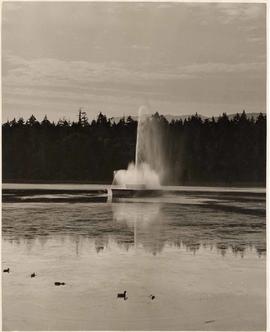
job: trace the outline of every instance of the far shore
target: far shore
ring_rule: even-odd
[[[97,185],[111,185],[113,181],[103,180],[96,181],[70,180],[37,180],[15,179],[3,179],[1,184],[20,184],[18,183],[25,184],[59,184],[59,185],[63,184],[92,185],[90,184]],[[195,187],[199,186],[206,187],[240,187],[244,188],[248,187],[255,188],[266,188],[266,184],[261,182],[205,182],[188,182],[184,183],[172,183],[162,184],[162,186],[186,186]]]

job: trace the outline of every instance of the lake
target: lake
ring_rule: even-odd
[[[2,221],[2,269],[10,268],[10,273],[2,273],[3,308],[2,312],[3,330],[216,330],[266,330],[266,244],[265,189],[253,188],[175,187],[162,188],[158,195],[154,191],[148,195],[134,194],[113,189],[113,197],[108,196],[106,186],[78,185],[44,185],[4,184],[3,188]],[[127,290],[127,299],[117,298],[117,294]],[[55,286],[54,282],[64,282],[65,285]],[[33,271],[37,277],[31,278]]]

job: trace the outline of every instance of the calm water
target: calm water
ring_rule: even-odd
[[[162,197],[133,197],[108,200],[103,192],[90,191],[106,189],[101,186],[77,186],[68,187],[55,185],[40,189],[66,190],[66,192],[26,192],[34,187],[27,187],[23,193],[4,191],[2,213],[2,267],[10,269],[10,273],[2,273],[3,304],[3,330],[264,330],[266,326],[266,282],[265,191],[256,189],[202,188],[168,188]],[[117,299],[117,293],[125,291],[129,294],[127,300]],[[65,286],[55,287],[55,281],[66,282]],[[7,186],[3,189],[19,189],[23,187]],[[31,272],[36,272],[36,278],[30,278]],[[90,192],[75,192],[82,189]],[[156,295],[151,301],[150,294]],[[90,197],[91,201],[84,201]]]

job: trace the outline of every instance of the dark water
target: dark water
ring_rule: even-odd
[[[106,188],[91,188],[87,187],[87,192],[78,192],[73,188],[65,192],[34,192],[3,192],[7,195],[12,194],[15,199],[4,201],[2,211],[2,268],[9,267],[12,272],[3,274],[3,329],[8,330],[265,330],[266,308],[265,254],[266,250],[265,225],[265,194],[263,190],[236,190],[205,188],[188,189],[170,188],[164,195],[157,197],[120,197],[107,200]],[[126,290],[128,294],[126,301],[117,298],[117,293]],[[62,281],[67,284],[62,287],[53,286],[55,281]],[[29,278],[32,272],[37,272],[37,278]],[[153,293],[156,299],[149,298]]]

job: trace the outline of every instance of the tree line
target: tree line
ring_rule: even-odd
[[[3,181],[35,181],[60,182],[71,181],[101,183],[111,183],[113,178],[113,170],[126,169],[129,163],[135,160],[137,122],[129,116],[121,118],[117,123],[100,112],[96,119],[89,123],[86,112],[79,111],[78,121],[71,122],[61,118],[57,123],[48,120],[47,115],[40,123],[33,114],[26,122],[23,118],[6,122],[2,126],[2,175]],[[230,118],[224,113],[216,119],[214,118],[204,120],[196,114],[184,120],[173,120],[169,122],[165,117],[156,113],[151,118],[161,134],[163,157],[166,164],[166,171],[163,178],[163,184],[184,185],[265,185],[266,177],[266,115],[260,113],[257,118],[249,118],[244,111]]]

